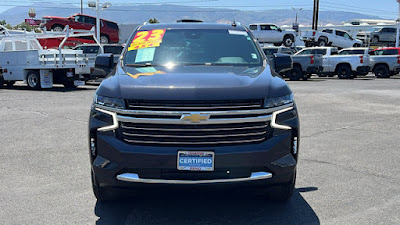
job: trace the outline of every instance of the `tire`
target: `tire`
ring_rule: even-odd
[[[379,78],[388,78],[390,77],[390,73],[388,67],[384,65],[378,65],[373,71],[376,77]]]
[[[321,47],[327,46],[328,42],[325,38],[320,38],[318,41],[317,45]]]
[[[53,25],[52,28],[53,31],[56,32],[62,32],[64,29],[65,28],[61,25]]]
[[[371,43],[376,44],[380,43],[379,42],[379,37],[378,36],[374,36],[371,41]]]
[[[8,81],[6,82],[5,82],[7,86],[8,87],[12,87],[15,83],[15,81]]]
[[[356,43],[352,46],[355,47],[361,47],[361,45]]]
[[[312,42],[305,42],[305,47],[313,47],[314,45],[314,43]]]
[[[339,79],[350,79],[352,76],[352,72],[349,66],[347,65],[340,65],[337,69],[336,71]]]
[[[99,42],[102,44],[106,44],[110,42],[109,38],[107,38],[109,37],[105,35],[101,35],[100,38]]]
[[[36,71],[30,71],[27,76],[27,83],[30,88],[35,89],[41,89],[40,78],[40,76],[38,72]]]
[[[73,81],[63,81],[63,84],[65,88],[71,88],[72,89],[77,88],[77,85],[76,87]]]
[[[105,202],[114,201],[119,199],[119,195],[116,192],[116,191],[109,188],[101,187],[97,182],[95,178],[93,171],[91,171],[91,176],[92,186],[93,192],[96,198],[99,202]]]
[[[294,41],[294,37],[291,35],[286,35],[285,37],[284,35],[283,42],[284,46],[287,47],[291,47],[293,45]]]
[[[5,83],[4,78],[2,74],[0,74],[0,88],[4,88],[3,87]]]
[[[292,196],[295,189],[296,177],[296,169],[291,179],[288,183],[281,184],[271,188],[269,190],[267,193],[266,197],[270,200],[277,202],[287,202]]]
[[[274,46],[279,47],[283,44],[281,43],[274,43]]]
[[[287,73],[287,77],[292,81],[297,81],[301,79],[302,78],[304,78],[304,74],[303,71],[302,71],[300,66],[296,65],[297,66],[294,66],[292,70]]]

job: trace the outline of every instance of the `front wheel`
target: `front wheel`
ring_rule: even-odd
[[[28,73],[27,78],[27,83],[30,88],[35,89],[39,89],[41,88],[40,77],[39,73],[35,71],[32,71]]]
[[[288,78],[292,81],[297,81],[301,79],[302,78],[304,78],[304,74],[303,71],[302,71],[300,66],[294,66],[292,70],[287,73]]]
[[[64,27],[60,25],[54,25],[52,28],[53,31],[56,32],[62,32],[64,29]]]
[[[286,183],[281,184],[274,187],[270,188],[267,193],[267,198],[273,201],[280,202],[285,202],[289,200],[292,196],[295,189],[296,177],[296,170],[295,170],[290,181]]]
[[[328,43],[327,40],[322,38],[323,39],[319,39],[318,42],[318,44],[317,45],[321,47],[327,46]]]
[[[3,87],[5,83],[4,78],[2,74],[0,74],[0,88],[4,88]]]
[[[373,71],[376,77],[379,78],[389,78],[390,76],[389,70],[387,66],[383,65],[379,65],[373,70],[375,71]]]
[[[100,40],[99,40],[101,44],[105,44],[109,43],[110,40],[109,39],[106,35],[101,35],[100,38]]]
[[[284,46],[287,47],[291,47],[293,45],[294,41],[294,37],[290,35],[288,35],[284,37],[283,42]]]
[[[337,70],[338,78],[341,79],[350,79],[352,76],[352,72],[350,68],[348,67],[350,66],[341,65],[343,66],[339,66],[339,68]]]
[[[378,36],[374,36],[371,41],[374,45],[375,44],[379,43],[379,37]]]
[[[119,199],[117,193],[114,191],[116,190],[111,190],[110,188],[102,187],[98,184],[95,178],[93,171],[91,171],[91,176],[92,186],[93,192],[96,198],[99,202],[103,202],[114,201]]]
[[[77,88],[77,86],[75,86],[74,81],[63,81],[63,84],[65,88]]]

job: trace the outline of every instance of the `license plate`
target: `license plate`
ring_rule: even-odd
[[[177,168],[178,170],[195,171],[213,171],[214,169],[214,152],[206,151],[178,151]]]
[[[85,82],[84,81],[76,80],[74,82],[75,87],[76,86],[81,86],[85,85]]]

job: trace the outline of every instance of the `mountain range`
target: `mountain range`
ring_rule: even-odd
[[[159,5],[137,5],[113,6],[100,12],[101,18],[112,20],[120,24],[141,24],[147,21],[151,18],[155,18],[161,22],[173,22],[179,19],[199,19],[208,22],[217,22],[224,23],[234,21],[238,21],[245,25],[258,22],[264,22],[275,23],[279,25],[289,25],[294,22],[295,12],[291,9],[268,10],[262,11],[255,11],[197,7],[167,4]],[[50,2],[45,4],[42,3],[29,6],[20,6],[12,8],[0,13],[0,20],[5,20],[12,25],[18,24],[24,21],[28,16],[28,12],[29,8],[35,8],[38,20],[45,15],[66,17],[73,14],[80,12],[80,8],[71,6],[71,4],[66,5],[53,3]],[[329,24],[341,24],[342,21],[361,18],[366,19],[381,19],[377,16],[373,16],[351,12],[337,11],[320,11],[319,22],[322,25]],[[299,23],[305,25],[310,25],[312,22],[312,10],[304,10],[299,13]],[[83,14],[95,15],[95,11],[85,8]]]

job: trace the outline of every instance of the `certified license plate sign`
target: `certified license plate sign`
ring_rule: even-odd
[[[177,169],[179,170],[194,171],[213,171],[214,169],[214,152],[204,151],[178,151]]]

